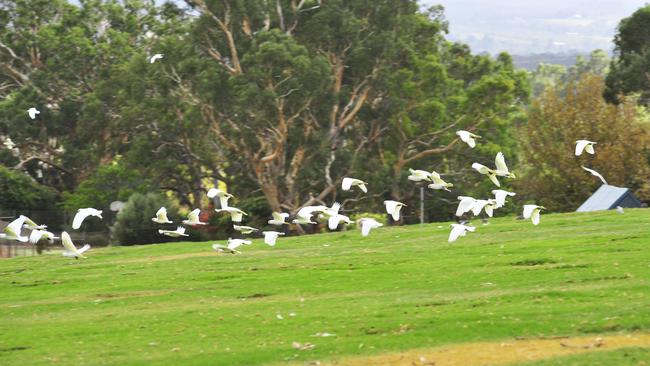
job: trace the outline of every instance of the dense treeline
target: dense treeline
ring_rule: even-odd
[[[18,0],[0,6],[0,127],[5,146],[15,144],[0,153],[1,164],[61,193],[57,207],[104,206],[115,200],[126,201],[133,193],[164,192],[184,207],[210,207],[204,192],[219,181],[240,199],[234,204],[263,216],[273,210],[294,211],[304,205],[338,200],[354,211],[381,212],[383,199],[397,199],[408,204],[405,221],[416,221],[419,189],[405,180],[409,168],[436,170],[455,185],[453,193],[426,193],[427,219],[449,219],[458,194],[488,195],[492,184],[469,170],[472,162],[490,163],[498,151],[504,151],[510,165],[517,171],[520,131],[525,126],[530,87],[528,73],[516,70],[509,55],[474,55],[467,46],[446,40],[447,24],[441,7],[422,10],[414,0],[328,0],[291,0],[187,1],[183,6],[170,2],[158,6],[146,1],[81,1],[76,6],[62,0]],[[372,188],[367,196],[340,192],[340,180],[347,175],[366,180]],[[476,131],[485,138],[473,151],[459,144],[454,132],[460,129]],[[36,120],[29,120],[25,112],[32,106],[42,111]],[[152,64],[148,57],[161,52],[163,59]],[[584,199],[582,191],[574,200]]]

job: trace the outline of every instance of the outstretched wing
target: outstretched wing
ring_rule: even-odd
[[[62,232],[61,237],[62,244],[66,252],[77,254],[77,250],[72,241],[70,236],[66,231]]]
[[[533,211],[537,206],[535,205],[524,205],[523,210],[523,217],[526,219],[530,218]]]
[[[345,192],[346,191],[350,190],[352,183],[353,179],[352,178],[345,177],[342,181],[342,188]]]
[[[589,143],[589,141],[583,140],[578,140],[577,142],[576,140],[575,156],[580,156],[584,150],[585,148]]]
[[[505,162],[505,160],[504,156],[502,152],[500,152],[496,155],[495,160],[495,165],[497,170],[503,172],[507,173],[508,172],[508,168]]]
[[[84,209],[79,209],[75,215],[74,219],[73,220],[72,228],[76,230],[80,228],[82,223],[85,219],[90,213],[88,210]]]

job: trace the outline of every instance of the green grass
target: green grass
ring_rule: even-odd
[[[0,365],[101,365],[254,365],[295,361],[324,360],[465,342],[541,336],[650,331],[650,210],[639,209],[618,213],[543,215],[540,226],[508,217],[495,220],[451,245],[447,243],[448,224],[382,228],[363,239],[357,231],[280,239],[273,249],[256,240],[238,256],[212,254],[210,243],[180,243],[90,250],[88,259],[77,261],[55,255],[0,260]],[[626,365],[622,351],[601,353],[598,359]],[[315,349],[302,352],[291,347],[293,341],[314,343]],[[583,355],[572,358],[572,364],[594,364]],[[318,332],[335,333],[337,337],[311,337]],[[635,349],[635,355],[648,356],[647,348]]]

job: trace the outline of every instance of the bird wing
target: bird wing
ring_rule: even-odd
[[[489,179],[498,187],[500,187],[500,182],[499,182],[497,177],[496,174],[492,173],[488,174]]]
[[[30,243],[35,244],[40,240],[44,232],[40,230],[32,230],[32,232],[30,234],[29,239]]]
[[[495,206],[491,205],[486,204],[484,207],[484,210],[489,217],[493,217],[493,213],[494,207]]]
[[[536,209],[532,211],[531,217],[533,225],[537,225],[540,223],[540,219],[541,213],[539,209]]]
[[[496,155],[495,160],[495,165],[497,170],[506,173],[508,173],[508,168],[505,162],[505,160],[504,156],[502,152],[500,152]]]
[[[472,168],[479,172],[481,174],[489,174],[491,170],[487,167],[479,163],[473,163],[472,166]]]
[[[462,130],[460,130],[456,132],[456,136],[457,134],[461,140],[462,141],[466,143],[469,141],[470,137],[470,133],[468,131]]]
[[[594,176],[599,178],[603,183],[603,184],[607,185],[607,183],[603,176],[598,172],[592,169],[587,168],[583,166],[582,167],[582,168]]]
[[[11,234],[17,237],[21,237],[20,236],[24,222],[25,222],[26,216],[22,215],[16,219],[10,223],[9,223],[5,229],[6,234]]]
[[[466,142],[470,148],[475,148],[476,144],[476,140],[475,139],[470,137]]]
[[[533,211],[533,210],[538,207],[535,205],[524,205],[523,210],[523,217],[526,219],[530,218]]]
[[[278,235],[278,233],[273,231],[265,231],[264,234],[264,242],[269,245],[272,246],[274,246],[276,242]]]
[[[387,213],[392,215],[392,213],[394,212],[396,205],[397,207],[397,203],[396,201],[388,200],[386,201],[384,201]]]
[[[227,195],[226,195],[219,196],[219,198],[220,203],[222,209],[223,208],[229,207],[228,203],[229,199],[233,196]]]
[[[198,209],[196,209],[192,211],[188,214],[188,218],[190,222],[198,222],[199,220],[200,209],[196,208]]]
[[[216,197],[219,191],[219,190],[215,188],[210,188],[207,193],[207,197],[212,199],[212,198]]]
[[[576,140],[575,155],[576,156],[580,156],[585,148],[589,143],[589,141],[583,140],[578,140],[577,142]]]
[[[357,185],[361,190],[362,192],[367,193],[368,190],[366,184],[363,182]]]
[[[362,221],[361,230],[362,236],[366,237],[367,236],[368,236],[373,226],[373,223],[369,220],[364,220]]]
[[[25,216],[23,217],[25,218],[24,223],[26,224],[30,227],[38,227],[39,225],[37,224],[29,218]]]
[[[475,216],[479,215],[481,211],[486,206],[487,202],[486,200],[476,200],[473,205],[471,210]]]
[[[331,230],[336,230],[341,220],[341,218],[338,214],[331,216],[328,220],[328,228]]]
[[[397,204],[394,209],[393,214],[392,212],[392,217],[394,221],[399,221],[401,208],[402,208],[402,205],[398,204]]]
[[[456,216],[461,216],[472,209],[476,201],[474,198],[470,197],[466,197],[460,196],[460,201],[456,212]]]
[[[494,190],[491,192],[495,195],[496,205],[497,207],[501,207],[505,205],[505,201],[507,194],[507,192],[503,190]]]
[[[74,245],[68,233],[64,231],[63,233],[62,231],[61,238],[62,244],[64,248],[67,252],[77,254],[77,249]]]
[[[465,230],[463,226],[458,224],[452,224],[452,229],[449,236],[448,241],[449,243],[456,241],[461,234],[464,233]]]
[[[346,191],[350,190],[352,183],[353,179],[352,178],[345,177],[342,181],[342,188],[345,192]]]
[[[335,214],[338,214],[339,210],[340,210],[341,204],[338,202],[334,202],[329,210]]]
[[[231,211],[230,213],[232,221],[235,222],[241,222],[243,217],[243,212],[239,211]]]
[[[78,253],[81,254],[89,250],[92,247],[88,244],[85,244],[83,247],[77,250]]]
[[[85,219],[86,217],[90,215],[90,212],[86,209],[79,209],[75,215],[75,216],[73,220],[72,228],[76,230],[80,228],[82,223]]]
[[[595,152],[593,144],[594,144],[593,142],[589,142],[585,147],[585,151],[590,154],[592,155],[596,153]]]

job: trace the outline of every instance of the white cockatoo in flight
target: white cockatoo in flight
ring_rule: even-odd
[[[41,239],[45,239],[49,241],[51,243],[53,243],[55,239],[60,239],[57,237],[55,237],[53,233],[48,231],[35,229],[31,231],[29,238],[30,243],[34,244],[38,243]]]
[[[155,63],[158,60],[163,58],[163,54],[154,54],[154,55],[150,57],[150,62],[151,64]]]
[[[219,199],[221,208],[224,208],[229,207],[228,200],[234,196],[222,190],[215,188],[211,188],[207,193],[208,198],[213,199],[214,197],[218,197]]]
[[[583,166],[582,167],[583,169],[588,172],[592,175],[600,179],[604,185],[608,185],[608,184],[602,175],[598,172],[592,169],[587,168]]]
[[[362,218],[357,221],[357,222],[361,227],[361,233],[364,237],[368,236],[371,230],[371,229],[378,228],[384,225],[372,218]]]
[[[462,130],[460,130],[455,133],[457,134],[462,141],[466,143],[470,148],[474,148],[476,145],[476,139],[478,139],[482,137],[480,136],[472,133],[468,131]]]
[[[342,181],[342,190],[344,191],[348,191],[350,190],[352,186],[357,186],[362,192],[367,193],[367,187],[366,185],[367,183],[361,180],[353,178],[348,177],[344,177]]]
[[[264,239],[264,243],[265,243],[270,246],[275,246],[277,238],[281,235],[285,235],[286,234],[282,232],[272,231],[263,231]]]
[[[407,178],[412,181],[415,182],[428,181],[432,181],[431,177],[431,173],[423,170],[419,170],[409,169],[410,174]]]
[[[504,207],[506,199],[509,195],[511,197],[516,195],[516,193],[499,189],[497,190],[491,190],[495,197],[496,203],[495,209],[496,208]]]
[[[34,107],[32,107],[27,110],[28,114],[31,119],[35,119],[38,114],[40,114],[40,111]]]
[[[341,222],[346,223],[344,224],[348,225],[354,222],[347,216],[344,215],[336,213],[338,214],[333,215],[328,218],[328,226],[329,230],[336,230]]]
[[[292,223],[299,224],[317,224],[317,222],[311,221],[311,217],[317,212],[322,214],[331,209],[327,207],[322,205],[316,206],[306,206],[301,208],[296,214],[296,216]]]
[[[281,226],[282,225],[286,225],[290,224],[285,220],[290,216],[288,213],[274,212],[272,214],[272,219],[268,220],[268,224]]]
[[[545,209],[545,207],[532,204],[528,204],[530,205],[524,205],[523,210],[523,218],[525,219],[529,219],[529,217],[532,221],[533,225],[538,225],[540,221],[541,211]]]
[[[498,181],[496,171],[491,169],[486,166],[479,163],[473,163],[471,167],[481,174],[486,175],[487,175],[492,182],[498,187],[500,187],[500,182]]]
[[[16,219],[11,222],[4,228],[2,233],[0,233],[0,238],[10,240],[14,240],[22,242],[28,242],[28,236],[22,236],[21,233],[24,223],[27,217],[22,215]]]
[[[72,228],[76,230],[80,228],[84,220],[89,216],[94,216],[102,219],[102,210],[98,210],[94,208],[83,208],[78,210],[74,217],[73,221]]]
[[[163,235],[165,235],[171,237],[181,237],[181,236],[185,237],[190,236],[184,232],[187,230],[182,226],[178,226],[176,230],[167,230],[159,229],[158,232]]]
[[[206,223],[205,222],[201,222],[199,217],[200,213],[200,209],[197,208],[189,213],[187,217],[189,218],[187,219],[182,221],[183,224],[192,226],[197,225],[206,225]]]
[[[400,202],[392,200],[386,200],[384,202],[387,213],[391,215],[394,221],[399,221],[400,217],[400,212],[402,208],[402,207],[407,206],[406,205]]]
[[[150,219],[154,222],[161,224],[174,223],[168,219],[167,214],[167,209],[164,207],[160,207],[160,208],[156,213],[156,217]]]
[[[454,184],[445,182],[441,177],[439,173],[438,173],[434,171],[430,173],[430,177],[433,182],[433,183],[428,185],[428,187],[435,190],[439,190],[441,189],[446,191],[450,191],[449,188],[454,186],[452,185]]]
[[[25,218],[23,228],[26,228],[32,230],[42,230],[47,228],[47,226],[45,225],[39,225],[29,218],[23,215],[20,215]]]
[[[237,208],[233,207],[224,207],[220,209],[215,209],[216,212],[224,212],[228,213],[231,217],[232,221],[235,222],[240,223],[242,220],[244,215],[248,215],[245,212]]]
[[[461,224],[451,224],[452,229],[449,236],[448,241],[450,243],[455,241],[461,236],[465,236],[468,231],[473,233],[476,229],[475,227]]]
[[[575,152],[575,156],[579,156],[585,151],[591,155],[595,154],[594,145],[597,143],[592,141],[586,140],[577,140],[576,143]]]
[[[82,258],[87,258],[82,254],[87,251],[92,247],[88,244],[86,244],[80,248],[76,248],[71,239],[70,235],[64,231],[61,235],[62,244],[65,250],[62,255],[66,257],[74,257],[75,259]]]
[[[233,228],[237,231],[238,231],[242,234],[249,234],[259,230],[253,227],[247,226],[245,226],[233,225]]]

